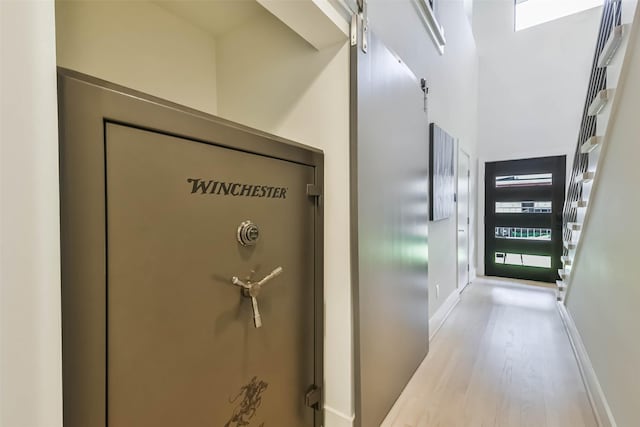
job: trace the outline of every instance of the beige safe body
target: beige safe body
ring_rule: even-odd
[[[64,419],[65,427],[103,427],[320,426],[322,422],[322,207],[323,157],[322,152],[67,70],[59,70],[61,173]]]

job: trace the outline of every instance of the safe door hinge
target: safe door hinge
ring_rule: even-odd
[[[318,197],[322,196],[322,189],[320,186],[313,184],[307,184],[306,190],[307,196],[312,197]]]
[[[306,406],[319,410],[320,409],[320,405],[322,398],[322,392],[321,388],[315,385],[311,385],[305,396],[305,402]]]

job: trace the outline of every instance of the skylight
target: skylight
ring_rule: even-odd
[[[515,30],[517,31],[574,14],[603,5],[604,0],[515,0]]]

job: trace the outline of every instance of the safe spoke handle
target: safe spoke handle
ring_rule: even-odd
[[[283,267],[278,267],[258,282],[253,282],[248,279],[246,283],[235,276],[231,279],[231,283],[242,288],[242,295],[248,298],[251,298],[253,315],[254,325],[256,328],[260,328],[262,324],[261,316],[259,310],[257,298],[263,285],[279,275],[283,272]]]

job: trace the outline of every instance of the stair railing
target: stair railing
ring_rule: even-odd
[[[574,236],[580,231],[580,226],[577,222],[580,203],[583,199],[583,174],[589,170],[589,153],[583,153],[581,149],[583,144],[596,135],[597,115],[590,115],[590,107],[600,92],[607,88],[607,67],[598,67],[598,62],[613,29],[622,23],[622,0],[605,0],[595,50],[579,132],[567,194],[563,211],[563,240],[565,244],[563,250],[563,260],[570,259],[570,253],[578,243]],[[558,283],[558,300],[563,302],[566,291],[568,278],[571,271],[564,269],[558,273],[561,279]]]

